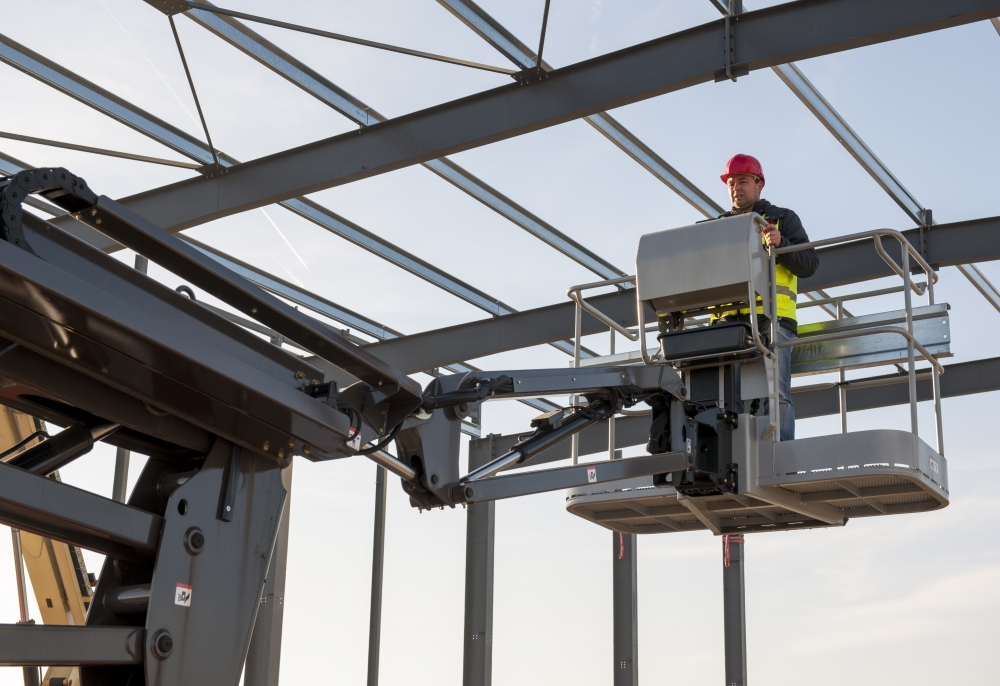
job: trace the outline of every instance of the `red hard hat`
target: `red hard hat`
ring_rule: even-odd
[[[741,154],[735,154],[726,164],[725,171],[720,177],[723,183],[728,183],[728,179],[732,176],[738,174],[751,174],[760,178],[763,187],[765,180],[761,164],[757,159],[749,155]]]

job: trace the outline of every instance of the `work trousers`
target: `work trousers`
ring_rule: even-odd
[[[780,441],[795,440],[795,416],[794,407],[791,396],[791,367],[792,347],[777,348],[778,365],[778,381],[780,424]],[[797,336],[791,325],[781,321],[777,329],[777,342],[783,342],[796,340]],[[757,417],[770,416],[769,398],[765,398],[762,402]]]

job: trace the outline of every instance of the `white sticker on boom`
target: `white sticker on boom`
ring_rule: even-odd
[[[931,470],[936,473],[940,473],[940,470],[938,462],[933,458],[929,458]]]
[[[595,483],[597,480],[596,466],[591,466],[593,467],[588,467],[587,471],[588,483]]]
[[[192,586],[187,584],[177,583],[175,597],[175,604],[186,607],[190,607],[192,594]]]

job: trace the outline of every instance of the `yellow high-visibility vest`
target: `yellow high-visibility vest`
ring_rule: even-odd
[[[781,264],[776,264],[777,313],[779,318],[789,318],[797,321],[796,304],[798,289],[797,277]],[[717,315],[712,315],[713,320],[723,317],[739,314],[749,314],[749,308],[725,311]],[[762,305],[758,305],[757,310],[758,314],[764,314]],[[766,243],[766,237],[762,234],[761,238],[762,243]],[[780,220],[776,220],[775,225],[780,229]],[[760,302],[760,296],[757,301]]]

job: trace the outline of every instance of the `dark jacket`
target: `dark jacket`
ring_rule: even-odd
[[[791,210],[775,206],[762,198],[754,204],[753,211],[770,220],[778,220],[778,226],[782,239],[779,247],[807,243],[809,239],[799,217]],[[779,255],[776,262],[785,267],[794,275],[800,278],[808,278],[815,273],[819,265],[819,259],[815,249],[808,249]],[[737,214],[734,209],[719,216],[720,218],[733,216]]]

